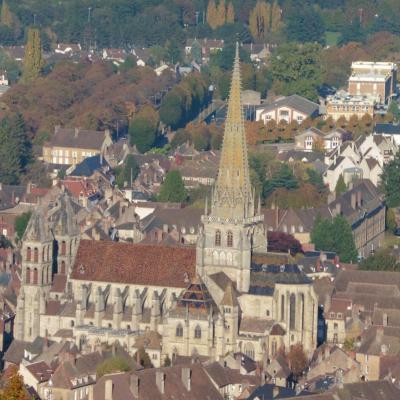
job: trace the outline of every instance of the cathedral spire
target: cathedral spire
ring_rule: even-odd
[[[212,200],[212,214],[218,217],[223,218],[243,219],[254,215],[254,200],[250,183],[245,130],[241,96],[241,83],[239,49],[239,44],[236,42],[236,52],[233,69],[228,105],[227,116],[226,121],[218,175]]]

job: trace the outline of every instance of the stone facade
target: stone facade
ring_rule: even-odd
[[[160,358],[198,354],[218,361],[231,351],[240,351],[252,359],[265,362],[282,350],[300,342],[308,355],[312,355],[317,343],[317,312],[318,302],[312,283],[296,265],[269,266],[259,260],[266,254],[267,242],[259,200],[257,206],[250,182],[242,109],[239,58],[237,49],[218,177],[212,195],[209,213],[207,203],[199,233],[196,247],[135,244],[82,240],[77,236],[72,208],[65,196],[61,198],[63,206],[37,212],[31,220],[23,241],[23,284],[18,302],[16,335],[19,340],[33,341],[37,335],[58,339],[71,336],[82,351],[90,351],[101,343],[111,344],[117,341],[132,354],[137,350],[137,340],[147,332],[153,332],[161,336],[161,349],[156,352]]]

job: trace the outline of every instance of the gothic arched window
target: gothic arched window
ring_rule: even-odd
[[[31,261],[31,248],[29,247],[27,248],[26,257],[27,261]]]
[[[194,332],[194,337],[198,339],[202,338],[201,337],[201,329],[199,325],[197,325]]]
[[[244,352],[246,356],[254,360],[255,356],[255,352],[254,347],[252,343],[246,343],[244,347]]]
[[[66,268],[65,261],[61,261],[60,269],[59,273],[64,274],[66,274]]]
[[[221,231],[219,230],[217,230],[215,234],[215,245],[217,246],[221,246]]]
[[[33,271],[33,282],[31,283],[35,284],[38,284],[38,271],[36,267]]]
[[[228,247],[232,247],[233,245],[233,235],[232,231],[228,231],[227,234],[227,245]]]
[[[183,328],[181,324],[177,324],[179,325],[176,328],[176,337],[182,337],[183,335]]]
[[[292,293],[290,297],[290,320],[289,325],[291,330],[294,329],[295,329],[296,315],[296,298],[295,294]]]
[[[39,253],[38,248],[34,248],[34,262],[37,263],[39,258]]]
[[[30,268],[27,268],[26,271],[26,283],[29,284],[31,283],[31,272]]]
[[[64,241],[62,241],[61,246],[61,255],[66,255],[66,242]]]

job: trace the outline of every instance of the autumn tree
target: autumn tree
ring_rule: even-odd
[[[270,28],[271,32],[275,32],[279,30],[282,26],[282,11],[279,5],[279,3],[275,0],[272,5],[271,8]]]
[[[217,26],[221,26],[225,24],[226,18],[226,13],[225,0],[219,0],[219,3],[217,7],[217,17],[218,15],[217,22]]]
[[[32,398],[28,394],[27,390],[25,389],[23,380],[21,376],[16,372],[6,381],[6,385],[3,391],[0,395],[0,400],[29,400]]]
[[[226,16],[226,23],[229,24],[230,24],[234,23],[235,17],[234,7],[232,3],[233,2],[229,2],[227,7]]]
[[[25,84],[37,78],[40,74],[44,65],[44,60],[42,54],[42,47],[41,42],[40,33],[39,29],[35,28],[30,28],[28,31],[28,36],[27,43],[25,49],[25,53],[22,79]]]
[[[301,375],[301,374],[307,366],[308,362],[307,357],[303,349],[302,345],[299,343],[292,346],[287,356],[289,364],[289,366],[293,374],[293,375],[297,377]]]
[[[6,0],[3,0],[1,11],[0,24],[9,27],[7,28],[12,28],[13,26],[13,16],[9,8],[8,4]]]
[[[258,39],[262,40],[265,39],[270,27],[271,8],[270,4],[264,1],[258,0],[254,8],[250,13],[249,18],[249,25],[250,31],[254,39]]]
[[[214,0],[209,0],[207,8],[207,22],[209,26],[213,29],[216,29],[218,26],[218,12],[216,4]]]

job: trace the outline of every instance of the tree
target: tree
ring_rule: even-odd
[[[275,0],[272,5],[271,8],[271,17],[270,28],[271,32],[277,32],[282,26],[282,11],[280,7],[278,2]]]
[[[344,180],[343,174],[340,174],[340,175],[336,184],[335,188],[335,192],[337,196],[339,196],[347,191],[347,186]]]
[[[286,44],[279,47],[276,53],[271,60],[271,75],[274,82],[274,87],[278,89],[284,95],[298,94],[312,100],[318,100],[318,88],[322,82],[322,73],[320,63],[320,56],[322,49],[320,45],[308,43],[301,46],[294,44]]]
[[[226,23],[229,24],[233,24],[235,19],[235,16],[234,7],[232,3],[233,2],[229,2],[227,7],[226,18]]]
[[[217,7],[214,0],[209,0],[207,8],[207,22],[212,29],[216,29],[218,26],[218,14]]]
[[[392,208],[400,206],[400,151],[395,157],[395,158],[384,165],[383,172],[381,176],[381,186],[386,196],[386,202],[387,206]]]
[[[312,168],[307,168],[306,171],[308,179],[307,179],[309,183],[313,185],[318,191],[320,193],[326,192],[326,186],[324,182],[323,181],[322,175]]]
[[[16,234],[18,240],[21,240],[24,234],[32,213],[29,211],[20,215],[15,218],[14,227]]]
[[[6,184],[18,184],[21,175],[25,170],[31,158],[31,145],[26,134],[24,121],[20,113],[13,115],[9,115],[2,119],[0,123],[0,181]]]
[[[268,238],[268,251],[277,252],[282,252],[286,253],[290,252],[291,255],[294,256],[299,253],[303,252],[300,242],[291,235],[283,232],[270,231],[269,230],[267,234]]]
[[[13,16],[9,8],[8,4],[6,0],[3,0],[2,6],[1,9],[1,13],[0,24],[5,26],[9,28],[12,28],[13,26]]]
[[[28,37],[25,49],[25,53],[23,69],[23,74],[22,79],[25,84],[31,81],[36,79],[40,74],[44,65],[44,60],[42,54],[42,47],[41,42],[40,33],[39,29],[35,28],[29,28],[28,33]]]
[[[289,12],[289,16],[285,19],[287,24],[286,29],[286,33],[289,40],[303,43],[311,42],[310,43],[318,42],[316,43],[324,44],[325,40],[325,31],[324,22],[319,13],[311,6],[307,6],[305,7],[297,7]]]
[[[134,181],[140,172],[140,168],[135,159],[133,155],[130,154],[126,157],[124,166],[120,167],[116,171],[116,182],[119,188],[123,188],[127,185],[131,187],[130,183]]]
[[[148,354],[143,347],[140,347],[136,353],[135,352],[134,358],[137,359],[139,358],[140,364],[143,368],[147,369],[152,367],[152,363]]]
[[[142,153],[144,153],[151,149],[153,146],[157,137],[159,121],[159,117],[157,112],[150,106],[145,106],[137,115],[130,124],[129,129],[130,141],[131,145],[136,145],[137,150]]]
[[[395,121],[398,122],[400,121],[400,109],[398,104],[396,100],[394,100],[390,102],[390,107],[389,105],[388,112],[390,112],[393,116]]]
[[[164,367],[170,367],[172,363],[172,362],[168,355],[166,355],[164,359]]]
[[[270,27],[270,15],[271,11],[270,8],[270,4],[264,1],[258,0],[254,8],[250,13],[249,18],[249,25],[250,31],[254,39],[265,39]]]
[[[338,214],[333,220],[323,219],[317,216],[311,235],[311,240],[317,250],[326,251],[332,251],[337,253],[343,262],[354,262],[357,258],[357,253],[351,227],[345,218]]]
[[[172,170],[167,173],[165,180],[162,185],[159,193],[158,200],[164,202],[182,202],[186,201],[188,195],[186,189],[184,185],[180,171],[176,170]]]
[[[127,372],[132,370],[132,368],[130,364],[125,358],[118,356],[114,356],[109,358],[108,358],[98,365],[96,369],[97,378],[99,379],[101,377],[107,374],[118,372]]]
[[[386,214],[386,229],[390,231],[390,232],[394,232],[397,227],[395,212],[393,208],[388,208]]]
[[[379,249],[375,254],[371,255],[367,258],[363,259],[359,265],[360,270],[388,271],[400,271],[400,263],[397,262],[397,258],[391,254],[390,250],[386,249]]]
[[[31,398],[25,388],[23,380],[21,376],[16,372],[6,381],[6,385],[0,397],[1,400],[30,400]]]
[[[221,26],[225,24],[226,18],[226,13],[225,0],[219,0],[219,3],[217,7],[217,19],[218,21],[217,26]]]
[[[0,248],[6,249],[7,248],[11,248],[12,246],[11,242],[2,234],[0,236]]]
[[[307,366],[308,362],[307,357],[303,349],[302,345],[299,343],[292,346],[287,356],[289,364],[289,366],[294,376],[299,377],[303,371],[304,371]]]

